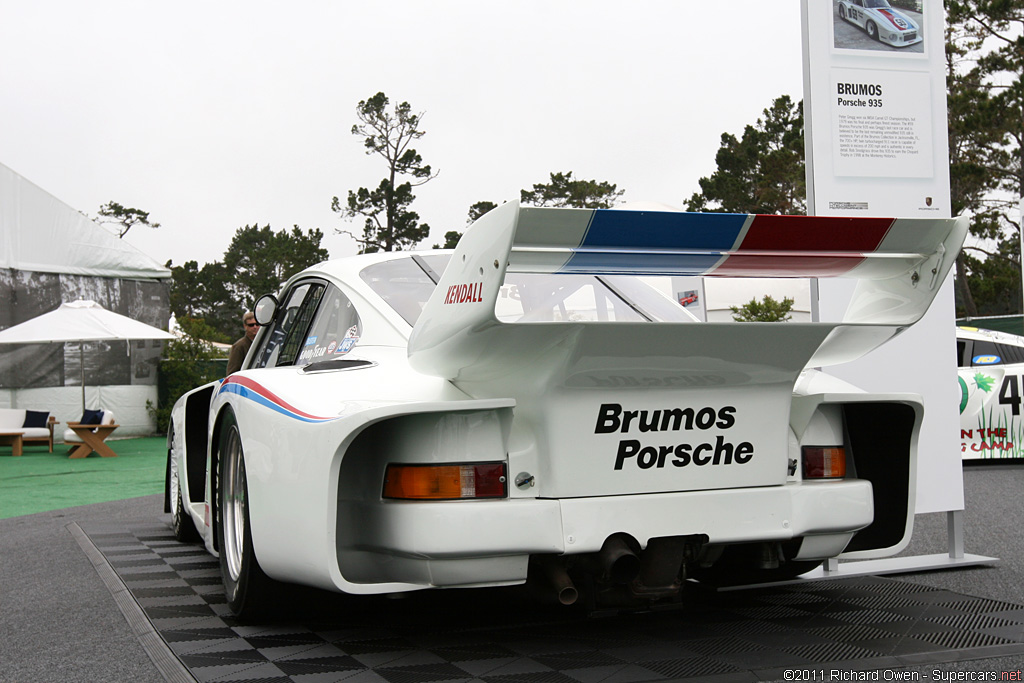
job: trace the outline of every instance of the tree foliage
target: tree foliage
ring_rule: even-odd
[[[604,181],[575,179],[571,172],[553,172],[549,174],[550,182],[541,184],[534,184],[531,190],[520,190],[520,200],[522,204],[543,207],[607,209],[615,205],[624,193],[614,184]],[[468,210],[467,224],[471,224],[499,205],[494,202],[485,200],[474,203]],[[462,233],[451,231],[446,234],[446,248],[454,247]]]
[[[329,256],[328,251],[320,246],[323,236],[319,229],[311,229],[305,233],[296,225],[289,231],[274,232],[268,224],[261,228],[256,225],[247,225],[237,231],[225,253],[222,262],[227,272],[232,274],[227,286],[233,300],[241,303],[243,309],[252,307],[258,297],[268,293],[276,293],[290,276],[309,266],[326,260]]]
[[[755,124],[746,126],[740,139],[727,132],[722,134],[720,147],[715,158],[717,169],[712,175],[698,180],[702,192],[693,194],[686,204],[687,210],[738,213],[783,214],[806,214],[806,188],[804,163],[803,102],[794,103],[788,95],[782,95],[774,100]]]
[[[99,208],[97,222],[109,225],[115,225],[119,238],[123,238],[135,225],[140,224],[152,228],[159,228],[160,224],[149,220],[150,213],[139,209],[126,207],[114,201],[110,201]]]
[[[363,137],[365,154],[378,156],[385,161],[387,173],[375,189],[363,187],[348,192],[347,201],[343,204],[336,195],[332,200],[332,210],[346,219],[363,218],[363,232],[361,237],[343,229],[338,232],[352,236],[360,246],[359,253],[399,250],[412,247],[428,236],[430,229],[410,207],[415,197],[412,190],[436,177],[430,166],[423,163],[422,157],[411,145],[426,134],[421,128],[422,113],[414,113],[409,102],[402,102],[389,110],[390,99],[381,91],[372,97],[359,102],[356,113],[358,122],[352,126],[351,133]]]
[[[177,322],[182,334],[165,345],[160,367],[159,406],[150,401],[146,402],[147,411],[156,423],[158,432],[165,433],[169,425],[171,412],[178,398],[189,390],[223,377],[225,364],[213,346],[207,340],[216,333],[200,319],[180,317]]]
[[[792,298],[785,296],[781,302],[766,294],[760,302],[755,298],[740,307],[730,307],[735,322],[785,322],[791,319],[791,313],[794,303]]]
[[[957,262],[957,308],[960,315],[989,315],[1021,311],[1018,200],[1024,192],[1024,170],[1022,166],[1022,139],[1024,132],[1024,4],[1018,0],[948,0],[947,67],[951,188],[954,214],[967,213],[972,219],[970,238]]]
[[[467,225],[471,224],[497,206],[494,202],[488,201],[478,201],[469,208],[467,220]],[[445,233],[445,240],[443,244],[435,244],[433,248],[438,249],[452,249],[456,247],[463,233],[453,230]]]
[[[556,172],[550,173],[550,182],[541,184],[534,184],[532,190],[521,190],[521,203],[541,207],[561,207],[599,209],[612,208],[625,191],[619,190],[616,185],[603,181],[575,179],[571,171],[566,173]]]
[[[496,203],[489,201],[478,201],[469,208],[467,219],[467,224],[473,223],[484,215],[498,206]]]
[[[457,245],[462,236],[463,233],[456,231],[449,231],[445,233],[444,243],[432,245],[434,249],[454,249]]]
[[[258,297],[267,293],[276,293],[287,279],[301,270],[329,258],[328,251],[320,246],[324,234],[318,229],[303,231],[296,225],[289,231],[274,232],[269,225],[263,227],[247,225],[237,230],[222,260],[200,266],[194,260],[179,266],[168,265],[172,274],[170,297],[171,312],[179,319],[201,319],[208,327],[209,341],[231,342],[241,336],[241,317],[244,311],[251,308]]]
[[[168,263],[172,278],[170,293],[170,309],[177,319],[196,319],[204,321],[213,334],[205,339],[228,344],[238,337],[239,305],[228,288],[230,274],[221,261],[204,264],[201,268],[194,259],[178,267]]]

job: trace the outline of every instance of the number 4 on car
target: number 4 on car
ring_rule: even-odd
[[[999,459],[1024,457],[1024,422],[1021,417],[1022,379],[1024,372],[1024,337],[1002,332],[966,327],[960,327],[957,332],[959,374],[961,452],[964,459]]]

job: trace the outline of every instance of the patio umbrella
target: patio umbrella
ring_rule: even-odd
[[[78,300],[63,304],[58,308],[0,332],[0,344],[19,344],[76,342],[80,343],[82,375],[82,406],[85,410],[85,379],[84,342],[119,340],[143,340],[152,339],[165,340],[174,339],[173,334],[108,310],[93,301]]]

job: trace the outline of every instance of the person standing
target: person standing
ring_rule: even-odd
[[[231,347],[227,367],[227,376],[240,370],[247,354],[258,331],[259,326],[252,311],[246,311],[243,316],[244,336],[236,341]]]

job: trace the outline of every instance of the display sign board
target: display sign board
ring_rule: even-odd
[[[818,215],[904,217],[950,217],[950,208],[945,94],[944,17],[941,0],[803,0],[804,94],[809,212]],[[863,359],[828,371],[871,392],[912,391],[924,397],[925,415],[919,445],[916,512],[961,511],[964,505],[956,403],[953,391],[957,374],[952,279],[944,283],[929,313],[917,325]],[[823,321],[842,320],[853,286],[841,280],[819,281],[819,317]]]

